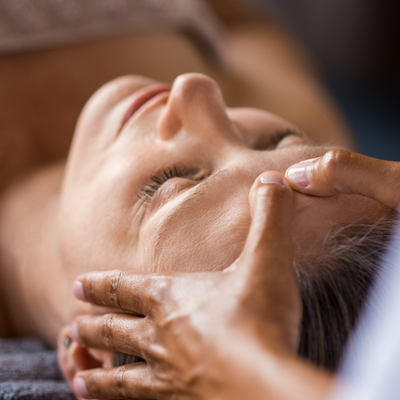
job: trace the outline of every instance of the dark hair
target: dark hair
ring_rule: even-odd
[[[373,223],[362,223],[352,224],[335,230],[328,235],[319,251],[319,255],[305,265],[297,264],[296,268],[303,305],[303,314],[300,341],[298,353],[315,364],[330,370],[335,370],[339,365],[344,347],[351,331],[355,325],[369,290],[379,270],[386,246],[390,238],[394,220],[394,211],[390,216]]]
[[[322,245],[318,245],[318,256],[312,257],[303,257],[301,261],[295,263],[301,296],[303,304],[303,312],[300,342],[298,351],[299,355],[324,368],[334,370],[338,367],[345,344],[357,320],[369,290],[377,273],[387,244],[390,238],[393,225],[395,211],[388,216],[374,223],[357,223],[334,229],[326,237]],[[115,353],[113,362],[114,366],[118,366],[143,361],[140,357],[121,353]]]

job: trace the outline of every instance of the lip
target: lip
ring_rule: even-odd
[[[134,115],[141,109],[151,100],[157,96],[162,93],[169,92],[171,89],[171,85],[165,84],[155,84],[144,88],[138,91],[133,95],[132,100],[122,120],[121,125],[119,131],[121,131],[124,126],[130,118]]]

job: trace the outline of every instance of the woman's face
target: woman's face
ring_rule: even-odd
[[[83,111],[77,126],[62,190],[60,222],[60,237],[64,260],[73,275],[92,269],[130,269],[148,271],[181,270],[215,270],[227,267],[239,256],[248,232],[250,221],[249,190],[257,176],[267,170],[285,171],[291,164],[324,154],[329,148],[315,145],[295,127],[286,121],[267,112],[253,109],[230,109],[226,107],[218,85],[208,77],[197,74],[188,74],[176,78],[172,88],[138,76],[123,77],[103,86],[90,100]],[[375,202],[358,196],[338,196],[327,198],[310,197],[296,193],[296,215],[293,227],[293,237],[297,257],[306,256],[316,250],[319,242],[333,226],[363,219],[368,215],[372,219],[382,214],[385,210]]]

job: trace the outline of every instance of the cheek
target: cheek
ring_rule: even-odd
[[[166,271],[210,271],[221,270],[231,265],[239,256],[242,250],[247,236],[250,223],[250,215],[247,208],[238,207],[235,200],[221,207],[216,206],[207,210],[189,210],[169,219],[167,224],[149,222],[140,238],[142,259],[142,264],[153,271],[161,272]]]
[[[59,218],[59,243],[64,263],[71,274],[77,274],[91,270],[119,269],[131,269],[135,262],[134,256],[137,242],[137,220],[140,216],[135,203],[136,196],[130,189],[129,180],[123,175],[124,167],[119,171],[115,162],[114,169],[106,167],[107,173],[98,170],[99,176],[71,185],[66,185],[63,190]]]

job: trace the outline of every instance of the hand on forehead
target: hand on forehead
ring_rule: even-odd
[[[321,157],[299,163],[292,166],[286,171],[286,176],[290,183],[293,189],[305,194],[316,196],[332,196],[338,194],[358,194],[378,201],[393,209],[398,209],[400,202],[400,163],[396,162],[380,160],[365,156],[345,150],[331,150]]]

